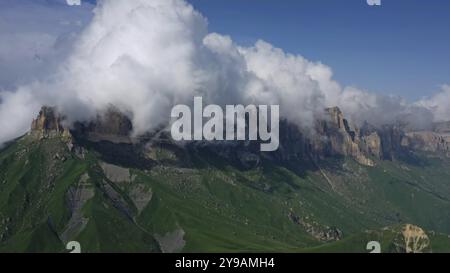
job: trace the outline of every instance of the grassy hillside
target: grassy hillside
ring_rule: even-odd
[[[366,245],[369,240],[379,240],[387,252],[393,238],[399,234],[399,228],[382,229],[387,226],[394,227],[409,223],[425,228],[430,239],[433,252],[450,252],[450,241],[446,234],[450,234],[450,164],[448,160],[419,155],[408,161],[378,161],[376,168],[364,167],[351,160],[339,158],[314,163],[300,160],[292,160],[287,163],[264,159],[256,168],[241,168],[228,159],[204,150],[175,152],[167,147],[154,148],[144,161],[121,156],[119,147],[86,143],[81,151],[70,151],[62,138],[37,140],[29,135],[5,147],[0,153],[0,252],[64,252],[66,243],[73,240],[80,241],[83,252],[298,252],[306,251],[333,252],[367,252]],[[127,156],[133,154],[128,149]]]

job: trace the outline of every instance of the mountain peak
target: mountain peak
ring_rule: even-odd
[[[59,135],[66,135],[70,134],[68,128],[64,127],[63,124],[64,117],[57,111],[55,107],[43,106],[40,111],[36,119],[32,121],[30,134],[37,136],[41,138],[46,138]]]
[[[95,118],[91,121],[82,123],[80,122],[75,123],[74,129],[77,135],[94,142],[101,141],[107,141],[115,143],[131,143],[131,135],[133,128],[132,122],[128,116],[117,108],[113,106],[109,106],[104,112],[99,112]]]
[[[108,141],[116,143],[129,142],[131,141],[129,137],[133,128],[131,120],[117,108],[111,106],[104,111],[98,113],[96,117],[91,121],[83,122],[76,122],[72,125],[66,124],[64,116],[58,111],[56,107],[47,106],[43,106],[36,117],[31,124],[31,129],[29,134],[37,137],[41,139],[59,136],[70,136],[73,134],[94,141]]]

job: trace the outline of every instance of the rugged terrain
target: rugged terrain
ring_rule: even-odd
[[[315,134],[303,134],[296,126],[283,122],[280,129],[280,150],[272,153],[260,153],[258,143],[242,142],[219,143],[194,142],[181,145],[172,142],[164,131],[135,138],[131,138],[132,124],[127,117],[113,108],[90,122],[64,125],[64,117],[53,108],[43,107],[28,134],[7,144],[0,152],[0,252],[65,252],[66,242],[79,241],[84,252],[359,252],[368,252],[366,246],[369,241],[380,241],[383,252],[450,252],[450,136],[450,123],[434,124],[429,131],[412,131],[400,124],[387,125],[379,128],[366,124],[360,127],[352,125],[338,108],[326,109],[327,117],[316,122]]]

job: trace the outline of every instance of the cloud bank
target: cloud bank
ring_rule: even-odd
[[[194,96],[203,96],[205,103],[228,104],[279,104],[282,116],[306,130],[312,128],[314,120],[322,114],[325,107],[339,106],[353,122],[368,121],[377,125],[404,119],[417,128],[436,120],[450,119],[449,100],[450,89],[447,85],[434,97],[415,103],[408,103],[403,98],[382,96],[352,87],[343,87],[333,79],[332,69],[322,63],[309,61],[301,56],[287,53],[264,41],[259,41],[250,47],[243,47],[234,43],[231,37],[208,32],[208,20],[183,0],[104,0],[98,2],[93,17],[80,34],[73,39],[69,50],[55,67],[54,71],[48,71],[31,84],[23,84],[9,92],[0,92],[0,128],[6,128],[0,134],[0,142],[4,142],[25,132],[41,105],[55,105],[72,121],[89,119],[110,105],[114,105],[130,115],[137,135],[154,129],[168,123],[171,107],[178,103],[191,104]],[[48,38],[44,44],[55,45],[54,39]],[[26,44],[20,40],[15,42],[18,46]],[[55,54],[51,49],[48,54]]]

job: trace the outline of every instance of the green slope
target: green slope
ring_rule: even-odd
[[[205,151],[174,153],[172,149],[160,147],[152,156],[152,164],[147,165],[138,160],[116,156],[121,147],[109,146],[106,150],[87,143],[83,153],[70,152],[62,137],[39,140],[27,135],[0,151],[0,252],[64,252],[66,242],[73,240],[80,242],[83,252],[272,252],[300,252],[304,251],[335,252],[368,252],[365,248],[368,240],[381,240],[383,246],[389,246],[393,236],[386,232],[365,232],[408,223],[423,227],[429,234],[433,252],[450,252],[450,243],[446,234],[450,234],[450,164],[448,160],[418,154],[414,161],[379,162],[375,168],[364,167],[351,160],[337,158],[315,163],[299,160],[284,162],[265,160],[256,168],[242,169],[227,158]],[[103,167],[104,161],[112,166],[116,177],[112,177]],[[125,174],[124,182],[116,180]]]

